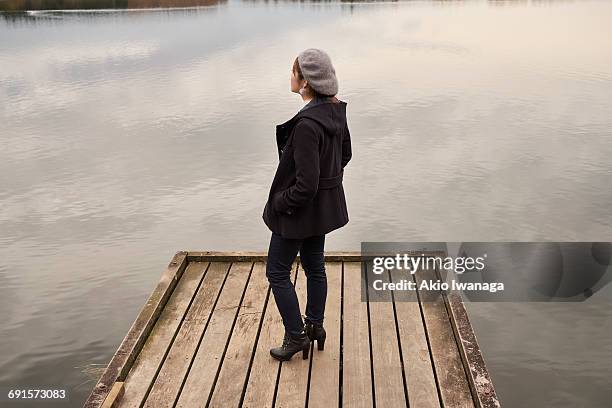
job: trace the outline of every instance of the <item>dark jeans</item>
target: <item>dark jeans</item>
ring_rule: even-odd
[[[304,326],[296,293],[292,280],[292,266],[299,250],[300,256],[300,266],[305,272],[307,280],[307,292],[306,319],[312,322],[323,322],[327,290],[327,283],[324,259],[324,249],[325,235],[314,236],[303,239],[293,239],[283,238],[280,234],[272,233],[269,248],[266,269],[266,275],[269,282],[286,331],[294,335],[300,334]]]

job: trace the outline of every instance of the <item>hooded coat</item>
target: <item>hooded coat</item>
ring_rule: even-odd
[[[290,239],[301,239],[316,235],[326,234],[347,224],[349,220],[346,202],[342,182],[344,168],[352,156],[350,135],[346,117],[346,102],[333,98],[325,97],[314,99],[298,112],[295,116],[284,123],[276,126],[276,139],[279,157],[279,162],[263,212],[263,220],[270,230]]]

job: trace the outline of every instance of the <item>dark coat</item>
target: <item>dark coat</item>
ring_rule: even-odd
[[[263,212],[263,220],[270,230],[286,238],[301,239],[316,235],[322,235],[346,225],[349,220],[344,192],[342,184],[343,170],[352,156],[350,135],[346,118],[346,102],[333,98],[315,98],[288,121],[276,126],[276,140],[280,159]]]

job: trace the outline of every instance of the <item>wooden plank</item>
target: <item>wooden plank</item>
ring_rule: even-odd
[[[297,407],[301,407],[305,406],[308,383],[308,378],[310,366],[310,359],[302,359],[302,352],[300,351],[293,356],[291,360],[281,362],[280,373],[278,384],[277,394],[275,402],[275,407],[280,408]],[[301,311],[306,303],[307,289],[307,285],[305,273],[301,264],[299,264],[295,284],[295,288]],[[282,341],[282,338],[277,340],[279,346]]]
[[[242,407],[248,408],[272,407],[275,393],[280,366],[280,362],[272,357],[269,352],[270,348],[277,347],[282,341],[284,330],[282,319],[278,311],[273,294],[270,290],[265,311],[263,324],[257,342],[257,346],[248,380]],[[295,282],[298,262],[294,262],[293,267],[292,277]]]
[[[264,307],[269,291],[269,284],[266,277],[265,264],[261,262],[255,262],[249,281],[248,288],[241,306],[225,356],[213,393],[209,406],[214,407],[239,407],[246,380],[249,366],[256,342],[259,329],[264,313]]]
[[[328,285],[324,319],[324,327],[326,331],[325,350],[318,351],[314,341],[310,356],[312,360],[308,399],[308,406],[312,407],[339,406],[339,380],[340,346],[341,304],[342,276],[342,262],[326,262],[326,272]]]
[[[211,394],[215,379],[225,354],[225,350],[231,336],[233,327],[245,292],[252,267],[252,262],[234,262],[231,266],[220,296],[210,319],[179,397],[176,407],[181,408],[201,407],[206,404]]]
[[[368,273],[369,302],[370,324],[372,347],[372,365],[373,365],[376,406],[387,407],[407,407],[406,398],[402,375],[402,362],[400,358],[398,341],[391,292],[387,290],[373,290],[373,283],[376,279],[386,284],[390,281],[388,270],[379,275],[372,273],[372,263],[365,263]],[[370,277],[374,279],[369,281]]]
[[[474,404],[457,346],[441,292],[437,290],[424,290],[418,291],[426,331],[433,360],[434,368],[443,405],[451,407],[474,407]],[[433,269],[420,268],[413,276],[419,288],[422,281],[434,282],[438,280]]]
[[[133,363],[155,323],[187,265],[187,252],[179,251],[175,255],[163,273],[160,280],[120,345],[100,379],[84,404],[84,408],[97,408],[103,403],[115,382],[123,382]]]
[[[124,391],[124,382],[115,382],[106,398],[102,404],[102,408],[114,408],[118,407],[117,402],[123,395]]]
[[[267,261],[267,252],[257,251],[188,251],[188,262],[195,261],[199,262],[208,261],[227,261],[231,262],[250,261]],[[358,251],[330,251],[325,253],[325,260],[331,262],[359,262],[365,260],[371,259],[375,256],[381,256],[385,255],[394,256],[397,252],[382,252],[374,254],[363,254]],[[436,255],[444,255],[442,251],[420,251],[406,251],[407,255],[412,253],[420,255],[424,253],[431,256]],[[301,260],[298,254],[296,261]]]
[[[344,262],[344,293],[342,313],[343,317],[343,351],[342,358],[343,362],[342,377],[342,405],[346,407],[372,407],[373,405],[369,334],[367,303],[361,300],[362,282],[365,278],[362,273],[361,262]],[[363,287],[365,291],[365,282]]]
[[[483,358],[475,335],[460,295],[456,293],[450,293],[446,298],[447,308],[451,317],[451,322],[456,338],[458,338],[461,346],[459,348],[463,364],[468,374],[468,380],[477,408],[499,408],[501,405],[497,396]]]
[[[428,346],[416,292],[416,290],[396,290],[393,295],[400,338],[407,388],[409,407],[440,408],[440,402],[432,365],[430,351]],[[399,269],[393,269],[390,274],[392,282],[400,282],[403,280],[414,282],[410,271]]]
[[[192,303],[162,367],[145,402],[144,407],[172,407],[179,393],[183,380],[187,374],[195,352],[202,337],[216,301],[222,288],[230,264],[226,262],[212,262]]]
[[[192,262],[188,264],[186,269],[151,332],[125,380],[125,391],[117,407],[140,407],[162,364],[189,306],[202,280],[209,263]]]

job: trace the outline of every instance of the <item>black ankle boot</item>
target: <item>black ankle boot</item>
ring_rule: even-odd
[[[324,345],[326,337],[326,333],[323,327],[322,323],[311,322],[306,319],[305,322],[305,330],[311,342],[312,341],[317,340],[317,346],[318,350],[324,350]]]
[[[295,337],[286,332],[283,341],[282,346],[270,349],[270,354],[276,359],[282,361],[290,360],[295,353],[302,351],[302,358],[307,360],[310,347],[310,341],[306,333],[303,331],[299,336]]]

